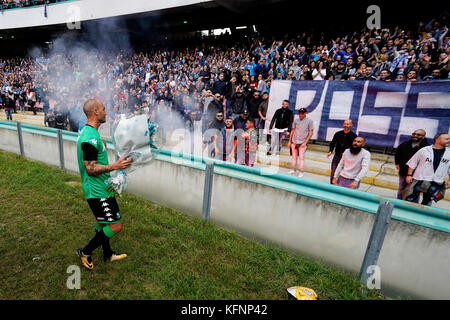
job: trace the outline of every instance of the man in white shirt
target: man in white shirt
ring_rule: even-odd
[[[345,150],[339,163],[336,169],[332,183],[337,185],[354,189],[358,189],[360,185],[361,180],[369,170],[370,159],[371,157],[369,152],[363,148],[365,145],[365,138],[359,136],[354,139],[351,147]]]
[[[445,178],[450,177],[450,135],[446,133],[438,133],[434,139],[434,145],[425,147],[421,149],[407,162],[408,167],[408,174],[405,181],[410,185],[409,190],[405,195],[405,200],[418,203],[419,198],[421,191],[423,194],[422,204],[430,206],[433,200],[437,201],[441,200],[444,196],[446,189],[450,188],[450,181],[445,185]]]

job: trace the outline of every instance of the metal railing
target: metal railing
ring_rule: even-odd
[[[383,197],[362,191],[345,188],[313,180],[303,179],[261,168],[250,167],[171,150],[161,149],[156,159],[161,161],[165,161],[205,171],[209,175],[217,174],[224,175],[289,191],[313,198],[345,206],[374,214],[378,213],[380,202],[387,201],[394,203],[394,210],[391,218],[445,232],[450,233],[450,211],[433,207],[424,206],[392,198]],[[60,167],[64,168],[64,157],[62,153],[64,141],[77,142],[78,133],[35,125],[5,121],[0,121],[0,129],[6,129],[18,132],[18,144],[23,146],[22,132],[31,133],[52,137],[58,140],[60,156]],[[208,200],[210,191],[205,191],[203,218],[208,221],[210,201]],[[212,189],[212,181],[209,176],[204,182],[208,189]],[[114,150],[114,146],[109,139],[105,139],[109,150]],[[19,152],[26,157],[26,151],[22,147]],[[207,163],[211,168],[207,169]]]

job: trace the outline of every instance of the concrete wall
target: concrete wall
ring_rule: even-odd
[[[206,2],[210,2],[212,0],[166,0],[162,1],[146,0],[135,0],[131,1],[113,0],[72,0],[72,1],[53,4],[47,6],[47,19],[44,15],[44,6],[30,7],[6,10],[3,11],[0,16],[0,29],[7,29],[31,27],[48,25],[61,24],[69,22],[91,20],[138,13],[154,11],[183,6]]]
[[[350,202],[346,205],[309,196],[301,182],[277,181],[275,176],[261,176],[254,173],[216,165],[213,183],[211,210],[211,222],[240,233],[248,237],[271,242],[299,253],[303,253],[354,272],[359,272],[375,218],[373,210],[357,208]],[[387,294],[429,299],[450,299],[450,278],[449,274],[450,256],[450,233],[408,222],[401,218],[400,207],[396,206],[378,262],[381,273],[381,289]],[[191,163],[179,164],[179,158],[161,154],[158,159],[129,174],[128,192],[138,195],[153,202],[173,208],[196,217],[201,217],[205,172],[203,163]],[[25,153],[28,158],[51,164],[60,164],[56,140],[52,137],[43,137],[38,134],[24,133]],[[78,172],[76,160],[76,140],[64,140],[65,165],[71,171]],[[17,143],[17,132],[0,128],[0,149],[18,153],[18,148],[10,147],[8,143]],[[437,219],[438,208],[428,214],[423,208],[424,220]],[[323,184],[322,189],[330,188],[333,194],[340,188]],[[108,150],[110,162],[114,160],[114,151]],[[355,193],[355,202],[365,200]],[[450,214],[440,217],[445,224]],[[409,213],[413,217],[413,210],[418,210],[413,205]],[[346,197],[343,192],[338,198]],[[325,191],[312,189],[318,193]]]

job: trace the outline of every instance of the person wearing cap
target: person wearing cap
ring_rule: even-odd
[[[332,75],[334,76],[334,80],[338,80],[339,81],[343,79],[345,79],[346,76],[345,63],[341,61],[341,62],[338,63],[337,69],[332,71]]]
[[[299,108],[298,113],[299,117],[294,119],[291,132],[289,138],[288,146],[290,149],[292,157],[291,169],[288,174],[296,174],[297,160],[298,158],[299,162],[299,171],[298,176],[302,178],[303,174],[304,154],[307,148],[307,144],[312,136],[314,131],[313,121],[306,117],[307,110],[304,108]]]
[[[246,121],[247,121],[249,117],[249,113],[247,109],[243,109],[245,110],[233,121],[235,130],[245,130],[246,128]]]

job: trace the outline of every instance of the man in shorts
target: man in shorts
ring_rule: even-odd
[[[87,122],[80,134],[77,143],[77,152],[78,164],[85,196],[89,205],[97,220],[95,226],[96,234],[86,246],[77,250],[77,252],[84,266],[88,269],[93,269],[94,267],[91,256],[93,251],[100,246],[102,247],[105,262],[120,260],[126,258],[126,254],[116,254],[112,251],[108,240],[121,231],[123,223],[119,208],[113,193],[105,182],[110,178],[110,172],[119,169],[124,169],[130,166],[132,161],[125,157],[110,165],[108,159],[106,148],[106,143],[101,139],[98,129],[102,123],[106,122],[106,112],[103,103],[98,100],[90,99],[84,103],[83,110],[87,118]]]
[[[307,144],[312,136],[314,131],[313,120],[306,117],[307,110],[304,108],[299,108],[298,113],[299,117],[294,120],[291,131],[288,144],[292,156],[291,169],[288,174],[296,174],[297,160],[298,158],[299,166],[299,170],[298,177],[303,177],[304,165],[304,154],[307,148]]]

